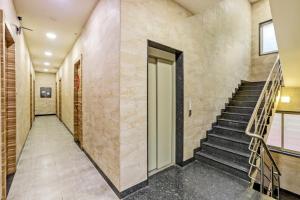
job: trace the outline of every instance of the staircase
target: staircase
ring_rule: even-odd
[[[273,198],[280,199],[280,179],[281,173],[265,141],[268,134],[268,128],[270,124],[270,117],[274,110],[277,97],[280,95],[280,90],[283,85],[283,77],[282,68],[279,56],[278,56],[268,77],[266,82],[245,82],[244,80],[226,106],[221,115],[217,117],[217,122],[213,124],[212,129],[207,132],[207,138],[200,141],[201,150],[195,153],[195,158],[243,179],[248,181],[250,189],[255,185],[259,185],[259,191]]]
[[[213,124],[212,129],[207,132],[207,138],[201,141],[201,150],[195,153],[195,158],[227,172],[248,181],[250,181],[248,174],[250,167],[249,161],[250,155],[249,145],[251,140],[250,136],[246,135],[245,131],[265,84],[265,82],[250,82],[242,81],[242,83],[233,95],[233,98],[231,98],[220,116],[217,117],[217,122]]]

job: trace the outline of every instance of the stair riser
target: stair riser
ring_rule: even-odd
[[[228,140],[223,139],[221,138],[215,137],[208,135],[208,142],[209,142],[213,144],[217,144],[217,145],[241,151],[245,153],[249,153],[249,148],[248,150],[249,145],[247,144],[240,143]]]
[[[262,91],[262,90],[264,86],[264,85],[260,86],[240,86],[239,89],[240,91],[249,90],[258,90]]]
[[[261,91],[256,91],[254,90],[250,91],[252,90],[245,91],[247,90],[243,91],[240,91],[240,90],[235,94],[238,95],[252,95],[259,96],[261,93]]]
[[[233,122],[222,120],[218,120],[217,124],[221,126],[224,126],[238,129],[245,130],[247,126],[247,123],[241,123]]]
[[[265,82],[244,82],[240,85],[243,86],[257,86],[255,87],[259,86],[262,86],[262,88],[265,84]]]
[[[213,128],[213,132],[216,134],[225,136],[227,135],[236,139],[238,139],[248,142],[250,142],[250,137],[248,136],[244,133],[239,132],[230,130],[223,129],[217,128]]]
[[[257,102],[259,97],[260,96],[247,96],[235,95],[233,98],[233,100],[244,101],[253,101]]]
[[[202,149],[203,149],[202,151],[210,155],[227,160],[231,160],[230,161],[241,166],[248,167],[250,167],[249,163],[248,165],[249,158],[236,154],[229,152],[221,150],[220,149],[205,145],[206,144],[203,144]]]
[[[238,113],[247,114],[252,114],[252,113],[254,109],[255,108],[249,108],[233,107],[226,107],[225,111],[228,112]]]
[[[235,120],[240,120],[248,122],[249,121],[251,116],[249,115],[242,115],[234,114],[222,113],[221,118]]]
[[[229,106],[233,106],[248,107],[255,107],[257,102],[253,102],[239,101],[230,101]]]
[[[212,166],[221,170],[225,171],[230,174],[234,175],[248,181],[250,180],[248,176],[248,173],[235,169],[223,164],[212,160],[202,156],[198,155],[196,155],[195,158],[201,162],[203,162]]]

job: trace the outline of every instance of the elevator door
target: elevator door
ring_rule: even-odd
[[[149,58],[148,69],[148,155],[148,172],[158,171],[173,164],[174,160],[174,146],[175,140],[174,128],[175,122],[174,118],[175,86],[175,81],[174,77],[175,71],[174,62],[162,59]]]

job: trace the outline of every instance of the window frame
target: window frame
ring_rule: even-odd
[[[279,51],[278,49],[274,51],[272,51],[265,53],[262,52],[262,39],[263,41],[262,32],[263,34],[262,30],[263,26],[267,24],[273,23],[274,25],[273,20],[274,19],[269,19],[271,20],[264,21],[260,23],[259,24],[259,31],[258,29],[259,35],[259,56],[261,56],[273,54],[277,54]],[[278,42],[277,45],[278,47]]]

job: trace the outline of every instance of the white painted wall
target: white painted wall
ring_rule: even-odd
[[[35,77],[35,114],[38,115],[56,114],[56,74],[52,73],[42,73],[36,72]],[[41,98],[40,95],[40,88],[42,87],[48,87],[52,88],[52,93],[51,98]]]

